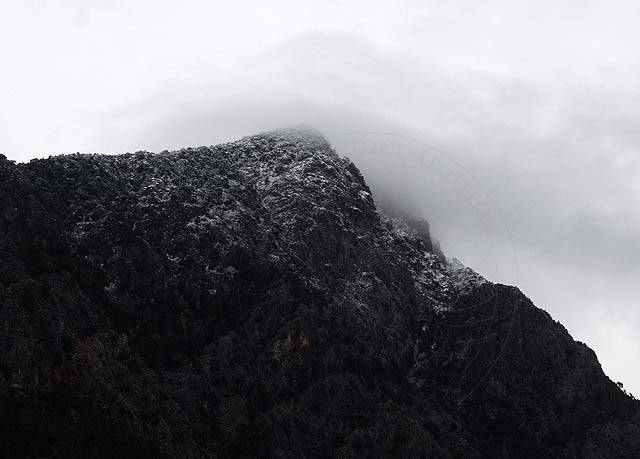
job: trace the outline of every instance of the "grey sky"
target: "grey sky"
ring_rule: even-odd
[[[206,2],[29,0],[3,3],[0,9],[0,151],[16,161],[74,151],[114,153],[144,149],[155,151],[223,141],[267,129],[308,122],[323,131],[341,152],[354,158],[378,193],[392,191],[427,216],[447,255],[457,256],[492,280],[517,284],[533,301],[563,323],[575,337],[594,347],[607,373],[640,395],[640,218],[640,5],[636,2],[565,1],[517,2],[428,1],[378,2]],[[362,148],[366,132],[374,143]],[[453,176],[442,172],[452,165]]]

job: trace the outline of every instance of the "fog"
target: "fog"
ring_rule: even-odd
[[[640,391],[640,222],[640,5],[636,2],[538,2],[404,1],[391,4],[373,1],[356,3],[330,2],[153,2],[61,1],[3,2],[0,18],[0,152],[17,161],[69,152],[120,153],[141,150],[159,151],[193,145],[213,144],[269,129],[307,123],[322,131],[340,153],[351,157],[361,169],[379,199],[392,197],[428,219],[446,255],[456,257],[493,281],[513,284],[596,351],[606,373],[638,396]]]

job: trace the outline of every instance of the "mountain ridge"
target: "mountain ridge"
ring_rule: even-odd
[[[235,142],[155,154],[144,152],[116,156],[66,155],[17,165],[0,157],[0,303],[1,307],[0,406],[5,414],[0,433],[6,456],[94,457],[189,457],[390,456],[425,457],[635,457],[640,455],[640,409],[605,376],[592,350],[572,340],[566,330],[528,300],[517,288],[490,283],[455,263],[446,262],[433,245],[426,226],[415,228],[400,218],[380,214],[362,174],[351,161],[341,158],[319,132],[306,126],[249,136]]]

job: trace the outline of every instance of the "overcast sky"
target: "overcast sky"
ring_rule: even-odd
[[[456,256],[491,280],[518,285],[533,301],[566,326],[573,336],[594,348],[607,374],[640,396],[640,16],[640,2],[590,1],[464,1],[334,2],[216,2],[9,0],[0,5],[0,152],[17,161],[69,152],[120,153],[141,150],[158,151],[192,145],[213,144],[272,128],[307,123],[323,131],[341,153],[349,155],[360,166],[378,195],[393,193],[428,218],[447,255]]]

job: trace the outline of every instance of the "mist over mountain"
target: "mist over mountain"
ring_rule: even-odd
[[[269,132],[214,146],[121,155],[67,155],[17,164],[0,156],[0,448],[6,457],[305,457],[634,458],[640,456],[640,404],[604,374],[594,353],[514,286],[494,284],[441,251],[423,214],[412,214],[416,203],[390,192],[373,192],[359,168],[313,129],[304,127]]]

